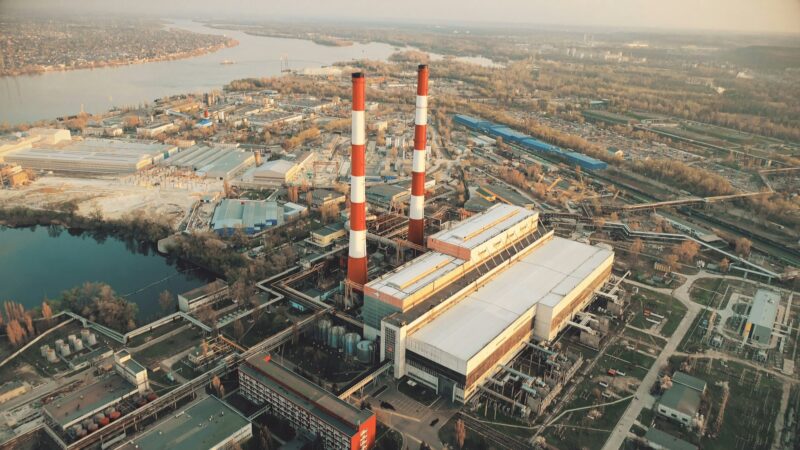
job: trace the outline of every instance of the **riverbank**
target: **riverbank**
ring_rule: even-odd
[[[63,72],[75,70],[109,68],[139,64],[167,61],[171,61],[196,57],[216,52],[223,49],[234,47],[239,45],[239,41],[231,38],[224,43],[206,47],[199,48],[189,51],[171,53],[150,58],[137,59],[133,60],[123,60],[87,61],[69,66],[62,65],[56,66],[26,66],[19,69],[11,69],[0,70],[0,77],[11,77],[25,75],[35,75],[53,72]]]

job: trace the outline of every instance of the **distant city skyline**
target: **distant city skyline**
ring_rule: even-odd
[[[285,20],[337,20],[457,24],[497,24],[504,23],[537,26],[552,26],[572,28],[590,27],[687,31],[717,31],[791,33],[800,33],[800,1],[794,0],[674,0],[670,1],[652,0],[498,0],[491,2],[472,0],[448,0],[426,1],[421,0],[381,1],[306,0],[298,2],[258,2],[251,0],[233,0],[224,2],[204,0],[177,0],[165,2],[154,0],[138,0],[136,11],[130,11],[131,15],[235,18]],[[119,0],[39,0],[32,5],[29,0],[4,0],[0,6],[0,12],[23,11],[50,13],[57,11],[70,11],[78,13],[118,14],[130,9],[130,3]]]

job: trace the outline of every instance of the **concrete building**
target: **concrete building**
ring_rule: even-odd
[[[40,144],[51,145],[56,145],[62,142],[69,142],[71,139],[71,134],[69,130],[65,129],[44,128],[36,127],[28,130],[27,134],[39,139],[36,141]]]
[[[255,164],[256,159],[253,152],[238,148],[238,144],[216,144],[211,146],[205,145],[195,145],[175,155],[163,162],[168,165],[195,171],[198,175],[221,180],[230,180],[238,173]]]
[[[312,191],[312,206],[315,208],[320,208],[332,205],[339,205],[346,202],[346,197],[345,195],[335,191],[326,189],[315,189]]]
[[[695,419],[698,415],[700,408],[702,397],[706,389],[706,382],[681,372],[675,372],[672,378],[673,384],[671,388],[667,390],[657,402],[657,410],[658,414],[675,421],[687,427],[692,428],[695,426]]]
[[[374,445],[376,430],[376,415],[368,410],[360,410],[302,377],[272,361],[268,354],[263,353],[252,356],[239,366],[240,395],[259,406],[268,405],[274,415],[287,419],[296,430],[320,436],[325,449],[367,450]]]
[[[170,122],[156,122],[149,124],[142,127],[137,127],[136,132],[137,132],[137,136],[145,138],[153,138],[161,134],[177,130],[178,127],[174,124]]]
[[[26,382],[18,380],[14,380],[6,383],[0,386],[0,404],[2,404],[17,397],[26,393],[30,390],[30,384]]]
[[[236,444],[244,442],[252,437],[252,424],[248,419],[222,401],[215,397],[209,396],[193,403],[189,406],[176,413],[166,415],[165,419],[157,423],[138,436],[128,441],[117,449],[122,450],[163,450],[196,449],[222,450],[232,448]]]
[[[227,284],[224,280],[218,279],[213,282],[178,295],[178,300],[179,310],[186,313],[191,312],[205,305],[216,301],[228,295],[229,289]]]
[[[463,402],[471,396],[482,382],[516,354],[531,339],[550,341],[569,324],[572,318],[592,301],[594,294],[609,278],[613,261],[613,251],[556,237],[551,232],[538,228],[538,213],[524,208],[501,204],[429,237],[426,244],[431,251],[366,285],[364,305],[365,336],[369,338],[381,337],[381,359],[393,360],[395,378],[408,375],[454,401]]]
[[[36,146],[32,148],[15,151],[5,155],[6,162],[17,164],[27,169],[46,171],[97,174],[131,173],[152,165],[163,159],[165,155],[175,150],[175,146],[162,144],[156,142],[107,139],[88,138],[56,145]]]
[[[770,343],[773,328],[781,298],[780,293],[765,289],[759,289],[754,296],[748,317],[744,327],[743,336],[748,339],[752,343],[766,345]]]
[[[8,164],[0,163],[0,187],[6,186],[12,188],[18,187],[28,183],[29,180],[28,173],[22,169],[22,167],[16,164]]]
[[[348,230],[346,230],[342,222],[337,222],[317,229],[310,232],[310,237],[306,241],[319,247],[326,248],[333,244],[333,242],[346,236]]]
[[[115,354],[115,371],[130,383],[137,387],[139,393],[143,394],[150,389],[148,377],[146,368],[133,359],[129,352],[124,349]]]
[[[302,175],[302,166],[294,162],[282,159],[279,159],[266,162],[252,173],[254,183],[269,186],[278,186],[292,183]]]
[[[282,225],[285,219],[283,206],[274,201],[223,199],[215,209],[211,222],[211,228],[220,235],[229,235],[240,229],[247,234],[255,234],[268,228]]]
[[[115,373],[74,391],[43,406],[42,411],[46,423],[56,429],[64,431],[103,410],[139,393],[137,387],[116,373]]]

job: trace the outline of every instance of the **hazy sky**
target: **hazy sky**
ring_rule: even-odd
[[[390,0],[116,0],[0,0],[0,10],[6,8],[23,9],[32,8],[52,10],[53,6],[74,10],[85,9],[100,12],[117,12],[128,11],[148,14],[178,16],[201,16],[262,18],[321,19],[338,20],[345,19],[437,23],[471,22],[476,23],[515,23],[539,25],[712,30],[800,33],[800,0]]]

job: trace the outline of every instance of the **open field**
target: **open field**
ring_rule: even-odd
[[[650,329],[656,331],[664,337],[670,337],[686,313],[686,307],[677,300],[669,296],[650,290],[640,288],[638,293],[632,296],[630,306],[635,315],[631,323],[631,325],[641,329]],[[652,322],[648,321],[648,318],[662,323],[656,325]],[[664,317],[663,320],[652,315],[656,314]],[[645,311],[648,311],[648,316],[645,316]]]
[[[55,176],[44,176],[28,186],[12,190],[0,190],[0,203],[9,206],[22,206],[35,209],[53,209],[64,203],[73,202],[77,204],[79,214],[88,215],[98,212],[106,219],[118,219],[128,214],[142,214],[150,216],[160,216],[169,218],[173,226],[182,220],[194,203],[200,199],[201,194],[178,189],[138,186],[134,184],[126,184],[115,178],[70,178]]]

